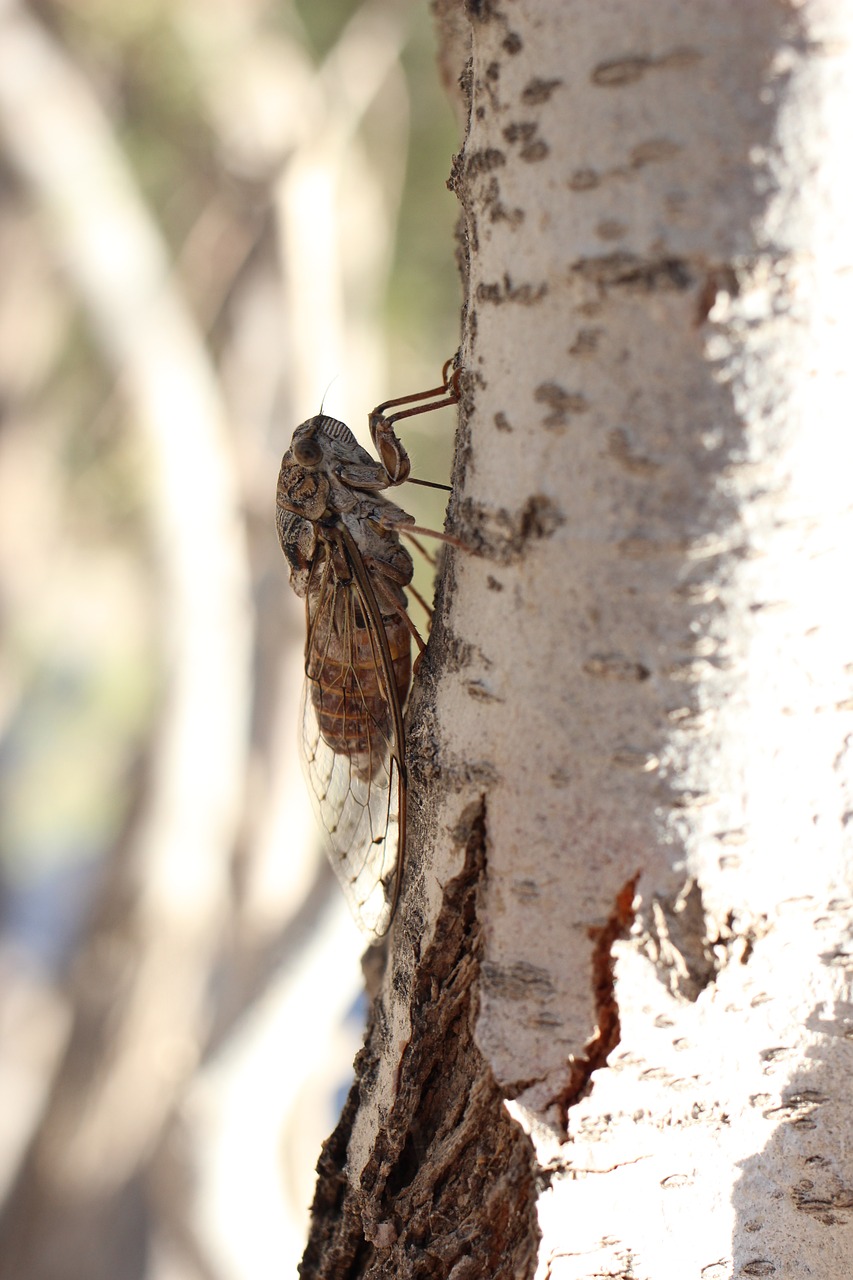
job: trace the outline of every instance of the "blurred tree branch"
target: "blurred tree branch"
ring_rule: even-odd
[[[241,804],[247,738],[251,621],[244,541],[225,415],[204,345],[172,280],[165,250],[88,83],[25,6],[6,0],[0,4],[0,126],[7,154],[52,227],[54,243],[146,441],[151,468],[149,513],[158,551],[167,686],[138,804],[76,967],[73,984],[74,1028],[38,1132],[0,1223],[0,1276],[117,1276],[142,1274],[143,1262],[136,1180],[163,1119],[196,1060],[205,1020],[206,989],[226,910],[229,866]]]

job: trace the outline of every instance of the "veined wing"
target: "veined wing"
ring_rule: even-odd
[[[308,643],[301,723],[301,752],[312,800],[326,836],[327,851],[358,923],[369,935],[382,936],[388,929],[396,903],[405,837],[406,800],[402,705],[409,682],[410,642],[407,627],[396,619],[383,619],[365,567],[356,547],[347,539],[335,551],[345,550],[354,575],[348,582],[339,581],[329,553],[308,596]]]

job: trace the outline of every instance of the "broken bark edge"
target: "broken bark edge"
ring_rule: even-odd
[[[321,1152],[308,1246],[299,1269],[302,1280],[341,1280],[357,1277],[450,1277],[459,1280],[484,1275],[517,1279],[534,1274],[539,1237],[536,1209],[536,1159],[531,1141],[505,1111],[503,1095],[475,1042],[480,962],[480,939],[476,908],[486,844],[486,810],[482,801],[470,826],[463,869],[446,887],[433,939],[413,973],[409,990],[412,1035],[400,1061],[398,1090],[356,1188],[349,1183],[346,1166],[349,1142],[363,1090],[370,1090],[382,1044],[382,1009],[374,1005],[365,1046],[356,1059],[356,1078],[338,1125]]]
[[[569,1108],[586,1095],[594,1071],[606,1065],[608,1056],[618,1044],[621,1036],[620,1014],[615,989],[615,957],[613,951],[614,942],[629,935],[636,914],[635,895],[641,872],[637,872],[621,888],[616,896],[613,909],[605,924],[588,930],[593,943],[592,976],[595,999],[597,1029],[585,1046],[584,1056],[573,1061],[568,1085],[554,1101],[560,1105],[564,1133],[568,1135]]]

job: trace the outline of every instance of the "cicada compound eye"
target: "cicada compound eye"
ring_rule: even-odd
[[[315,468],[322,460],[323,454],[320,446],[314,437],[310,435],[299,437],[294,437],[292,444],[292,450],[295,460],[302,466],[308,468]]]

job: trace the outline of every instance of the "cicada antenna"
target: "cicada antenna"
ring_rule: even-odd
[[[339,374],[335,374],[326,386],[322,397],[319,411],[319,415],[323,415],[325,399],[330,388],[340,375]]]

